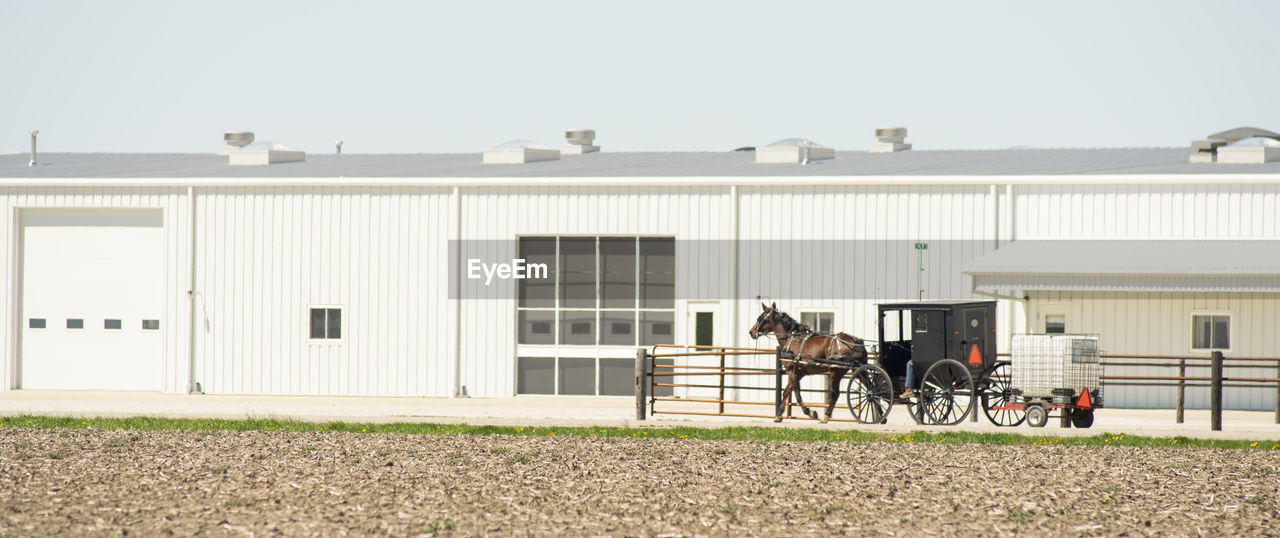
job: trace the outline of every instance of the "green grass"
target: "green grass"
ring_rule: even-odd
[[[336,422],[318,423],[273,419],[222,420],[218,419],[186,419],[147,417],[115,418],[77,418],[23,415],[0,417],[0,428],[50,428],[116,430],[178,430],[210,433],[219,431],[391,433],[429,435],[498,435],[540,437],[634,438],[760,441],[796,441],[968,444],[1026,446],[1097,446],[1208,448],[1262,450],[1280,450],[1280,441],[1246,440],[1213,440],[1182,437],[1150,437],[1108,433],[1085,437],[1060,437],[1009,433],[951,432],[932,433],[922,431],[894,434],[842,429],[748,427],[701,428],[671,427],[610,428],[606,427],[520,427],[454,424],[414,423],[358,423]]]

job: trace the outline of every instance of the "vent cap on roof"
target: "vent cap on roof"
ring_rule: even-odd
[[[873,153],[885,153],[903,151],[911,149],[911,144],[904,143],[907,135],[907,128],[903,127],[882,127],[875,129],[875,135],[878,141],[870,146],[869,151]]]
[[[757,147],[755,151],[755,162],[768,164],[791,163],[797,163],[806,164],[811,161],[833,159],[834,155],[834,150],[807,139],[801,138],[785,138],[772,143],[766,146]]]
[[[305,161],[305,152],[290,147],[285,145],[269,141],[260,141],[240,147],[229,153],[229,164],[240,166],[265,165],[293,162],[300,162]]]
[[[569,130],[565,132],[565,136],[567,143],[561,147],[561,154],[566,155],[578,155],[600,151],[600,147],[593,145],[594,140],[596,135],[594,129],[584,129],[582,130]]]
[[[1280,161],[1280,139],[1268,137],[1256,136],[1239,140],[1217,149],[1217,162],[1232,164],[1257,164]]]
[[[231,152],[250,144],[254,142],[254,133],[249,131],[228,131],[223,134],[224,145],[219,151],[219,155],[229,155]]]
[[[529,140],[522,139],[509,141],[487,149],[483,153],[483,164],[519,164],[523,163],[553,160],[559,160],[561,151]]]
[[[1218,157],[1221,148],[1249,138],[1259,138],[1280,140],[1280,134],[1262,129],[1251,127],[1240,127],[1209,135],[1203,140],[1196,140],[1191,143],[1192,153],[1189,160],[1192,163],[1202,163],[1223,162]],[[1247,162],[1269,162],[1265,161],[1250,160]],[[1243,158],[1241,153],[1234,158]],[[1265,150],[1261,158],[1266,159]],[[1244,162],[1233,160],[1232,162],[1237,163]]]

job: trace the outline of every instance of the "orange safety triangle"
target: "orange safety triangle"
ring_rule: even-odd
[[[983,362],[981,354],[979,351],[978,347],[975,343],[971,348],[968,358],[968,363],[971,365],[979,365]]]
[[[1085,409],[1089,409],[1092,407],[1090,394],[1087,388],[1082,390],[1082,394],[1078,399],[1076,403],[1077,407]]]

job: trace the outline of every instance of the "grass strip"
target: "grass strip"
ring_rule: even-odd
[[[1014,446],[1107,446],[1205,448],[1263,450],[1280,450],[1280,441],[1252,440],[1202,439],[1183,437],[1152,437],[1107,433],[1085,437],[1034,436],[1011,433],[945,432],[878,433],[849,429],[742,427],[707,428],[681,427],[567,427],[561,426],[527,427],[399,422],[389,423],[308,422],[276,419],[242,419],[238,420],[143,417],[115,418],[86,418],[21,415],[0,417],[0,428],[52,428],[122,430],[241,431],[386,433],[425,435],[500,435],[542,437],[692,439],[701,440],[866,442],[1005,445]]]

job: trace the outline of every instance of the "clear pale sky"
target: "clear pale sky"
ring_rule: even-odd
[[[349,153],[475,152],[508,140],[526,138],[559,146],[565,128],[595,128],[604,151],[723,150],[797,136],[839,149],[862,149],[872,143],[874,126],[907,126],[916,149],[1181,146],[1215,131],[1246,125],[1280,131],[1280,1],[874,2],[556,2],[551,0],[498,2],[52,1],[0,0],[0,152],[27,151],[29,129],[39,128],[41,151],[216,152],[224,130],[242,130],[314,153],[330,153],[337,138]]]

